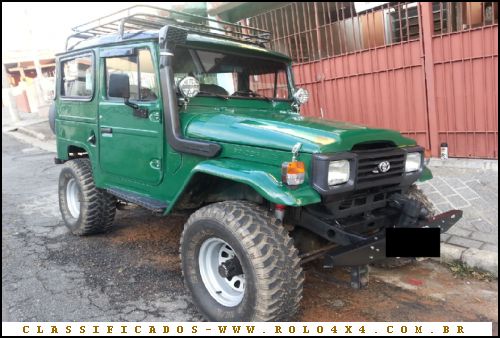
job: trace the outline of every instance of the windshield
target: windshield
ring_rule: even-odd
[[[197,96],[222,96],[232,98],[281,99],[290,99],[286,68],[286,63],[272,60],[226,53],[177,47],[175,53],[173,65],[174,75],[176,83],[186,76],[193,76],[200,82],[200,92]]]

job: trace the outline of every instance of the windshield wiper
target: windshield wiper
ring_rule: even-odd
[[[266,96],[260,94],[256,92],[253,92],[253,94],[257,97],[265,99],[268,102],[274,103],[272,102],[274,102],[273,99],[270,98]]]
[[[274,100],[268,97],[251,90],[240,90],[235,92],[231,95],[237,95],[240,93],[246,93],[250,94],[253,98],[261,98],[267,101],[267,102],[271,102],[274,103]],[[250,97],[249,95],[248,97]]]
[[[197,95],[202,94],[204,96],[212,96],[217,97],[224,100],[229,100],[229,97],[227,96],[222,95],[209,92],[205,91],[199,91]]]

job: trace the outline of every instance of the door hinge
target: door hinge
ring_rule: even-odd
[[[154,159],[150,161],[150,164],[151,168],[152,168],[156,170],[160,170],[161,168],[161,163],[159,159]]]
[[[159,122],[160,120],[160,113],[156,111],[157,112],[151,112],[149,115],[149,119],[153,122]]]

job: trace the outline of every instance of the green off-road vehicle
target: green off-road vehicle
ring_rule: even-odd
[[[117,205],[133,203],[164,216],[180,210],[193,212],[184,227],[180,243],[183,276],[195,304],[209,321],[250,321],[289,320],[297,312],[302,295],[304,275],[301,264],[322,257],[325,267],[352,266],[351,286],[360,287],[366,284],[368,263],[390,264],[403,262],[401,251],[388,251],[396,240],[400,248],[439,246],[439,230],[445,231],[461,217],[461,211],[455,210],[431,218],[432,209],[414,183],[433,177],[424,164],[424,149],[398,132],[306,117],[300,115],[300,106],[308,100],[308,92],[294,86],[290,57],[265,49],[270,34],[266,31],[148,6],[137,6],[77,27],[67,42],[78,41],[57,57],[57,86],[51,121],[57,136],[57,164],[64,164],[59,181],[59,202],[63,219],[73,234],[84,235],[107,231],[112,225]],[[433,228],[425,237],[412,235],[425,232],[390,232],[396,239],[389,243],[389,230],[419,230]],[[416,250],[408,256],[416,256],[423,251]]]

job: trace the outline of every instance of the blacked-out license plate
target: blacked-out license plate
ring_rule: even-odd
[[[440,257],[440,228],[386,228],[386,257]]]

